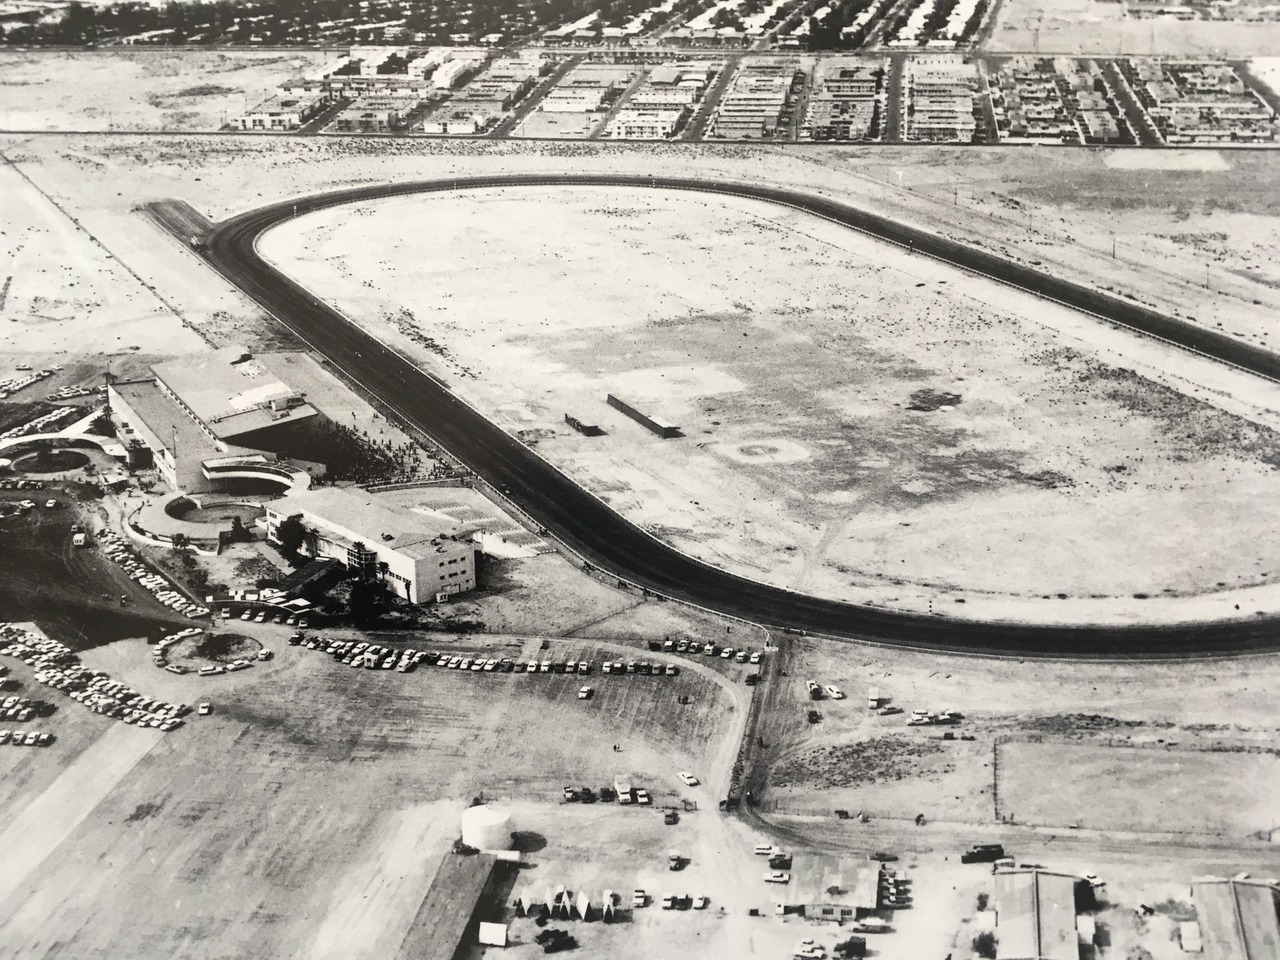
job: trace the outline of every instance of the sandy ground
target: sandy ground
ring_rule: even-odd
[[[1087,322],[1068,312],[827,224],[754,202],[587,189],[512,191],[382,202],[292,220],[262,239],[262,253],[366,327],[447,378],[462,395],[645,528],[694,554],[759,579],[843,599],[920,607],[932,593],[966,601],[962,613],[1064,619],[1143,613],[1144,594],[1183,598],[1266,584],[1280,558],[1239,549],[1241,531],[1258,529],[1257,501],[1275,491],[1280,434],[1138,377]],[[610,392],[683,429],[683,440],[660,441],[601,403]],[[558,423],[566,412],[604,427],[606,437],[584,437]],[[1172,604],[1184,617],[1206,607]],[[1128,605],[1077,602],[1114,598]]]
[[[1061,830],[1074,823],[1084,830],[1171,835],[1212,834],[1230,843],[1243,843],[1270,829],[1275,787],[1273,740],[1280,723],[1269,700],[1280,679],[1280,659],[1269,657],[1190,663],[1085,663],[1023,662],[862,650],[793,637],[785,639],[787,679],[764,727],[771,784],[764,803],[774,814],[830,816],[833,809],[867,812],[874,825],[909,824],[917,813],[953,825],[1019,824]],[[907,727],[913,709],[957,711],[963,718],[957,726]],[[841,689],[847,699],[811,701],[804,684],[809,679]],[[867,695],[871,688],[901,713],[883,716],[867,708]],[[814,726],[804,720],[808,709],[818,709],[822,720]],[[1159,804],[1133,803],[1133,797],[1159,798]]]
[[[9,164],[0,165],[0,192],[5,198],[0,220],[0,282],[7,290],[0,304],[0,349],[5,355],[37,354],[42,358],[51,354],[122,353],[132,349],[161,354],[191,352],[205,346],[197,334],[190,330],[105,247]]]
[[[332,59],[332,54],[311,51],[271,52],[167,52],[159,49],[142,51],[26,52],[7,50],[0,53],[0,129],[24,131],[216,131],[247,109],[275,94],[280,84]]]
[[[699,771],[711,785],[726,777],[737,743],[736,691],[709,672],[691,667],[673,678],[591,676],[597,694],[590,702],[576,699],[579,678],[475,674],[425,668],[413,674],[349,670],[318,654],[284,644],[286,628],[238,625],[276,651],[276,659],[243,673],[211,679],[155,671],[142,641],[125,641],[87,653],[86,662],[153,695],[181,702],[212,701],[215,712],[153,742],[142,732],[92,714],[63,696],[45,727],[59,739],[46,750],[4,750],[4,807],[11,812],[3,898],[0,957],[49,957],[72,937],[85,956],[108,947],[142,959],[205,951],[215,943],[217,956],[241,954],[320,957],[393,955],[457,826],[457,813],[478,791],[520,807],[522,829],[553,832],[540,824],[574,825],[573,812],[592,825],[587,833],[577,823],[577,843],[632,836],[639,822],[658,835],[666,830],[654,810],[597,806],[565,810],[559,798],[563,783],[604,785],[620,774],[649,787],[657,805],[698,798],[702,822],[716,820],[714,786],[684,789],[673,775],[678,768]],[[538,640],[480,637],[471,649],[537,656]],[[578,641],[553,641],[555,657],[600,658],[606,648]],[[715,844],[716,830],[691,827],[687,831]],[[6,662],[23,684],[31,682],[25,665]]]
[[[1111,3],[1095,0],[1006,0],[998,7],[997,19],[985,48],[993,52],[1019,51],[1061,54],[1150,55],[1242,57],[1273,53],[1280,38],[1280,23],[1247,21],[1249,4],[1243,5],[1236,20],[1180,20],[1172,16],[1142,19],[1128,16],[1125,2]]]
[[[289,341],[185,251],[129,211],[136,200],[177,195],[217,218],[267,199],[359,181],[487,170],[597,169],[696,172],[718,176],[758,176],[840,196],[1008,254],[1097,277],[1098,282],[1256,342],[1266,343],[1280,294],[1270,255],[1277,238],[1272,201],[1276,161],[1259,154],[1226,154],[1228,170],[1166,171],[1107,164],[1118,152],[1013,150],[953,151],[834,148],[792,149],[590,145],[418,143],[370,144],[355,141],[238,139],[72,141],[47,137],[10,142],[7,153],[36,181],[214,342],[245,342],[258,350]],[[1124,357],[1122,365],[1226,411],[1274,427],[1280,403],[1274,392],[1222,370],[1079,320],[1009,303],[1004,306]],[[1269,589],[1256,585],[1227,602],[1155,605],[1118,589],[1116,599],[1089,601],[1111,617],[1215,615],[1272,608]],[[699,455],[732,464],[735,457],[762,460],[800,456],[795,446],[767,451],[751,436]],[[921,575],[917,587],[874,584],[888,600],[923,609],[940,594],[935,581]],[[966,595],[966,613],[999,616],[1032,614],[1008,607],[1005,596]],[[1269,563],[1263,556],[1256,570],[1239,569],[1209,582],[1237,588],[1260,580]],[[818,254],[846,256],[825,238],[796,236],[795,241]],[[778,550],[822,535],[811,529],[789,534]],[[680,356],[675,363],[636,365],[708,368],[708,363]],[[1110,489],[1105,496],[1131,502],[1139,492]],[[1202,523],[1184,517],[1177,542]],[[1140,442],[1143,417],[1124,427]],[[953,413],[922,418],[929,429]],[[1177,591],[1165,570],[1154,579]],[[1202,246],[1215,244],[1207,267]],[[1043,616],[1070,619],[1061,608]],[[936,277],[922,281],[939,293]],[[1127,581],[1133,593],[1151,591]],[[813,459],[795,461],[812,471]]]

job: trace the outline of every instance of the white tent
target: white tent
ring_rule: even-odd
[[[585,921],[590,919],[589,913],[591,908],[591,902],[588,894],[584,891],[580,891],[576,899],[575,907],[578,918]]]

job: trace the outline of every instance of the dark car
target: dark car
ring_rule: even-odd
[[[961,863],[988,863],[993,862],[1004,857],[1004,847],[999,844],[976,844],[961,854]]]

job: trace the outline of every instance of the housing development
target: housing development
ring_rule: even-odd
[[[1280,279],[1280,16],[1257,0],[1218,5],[1118,0],[555,0],[411,4],[325,0],[91,4],[14,0],[0,8],[0,958],[308,957],[312,960],[469,960],[542,956],[932,960],[1280,960]]]

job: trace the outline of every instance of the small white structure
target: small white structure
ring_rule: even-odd
[[[511,849],[512,844],[511,816],[509,812],[485,804],[468,808],[462,815],[462,841],[466,845],[482,851]]]
[[[480,922],[478,933],[478,942],[482,945],[506,947],[507,943],[508,926],[500,923]]]
[[[1195,921],[1187,921],[1179,923],[1178,934],[1179,941],[1183,951],[1189,953],[1200,953],[1203,949],[1203,943],[1199,923]]]

